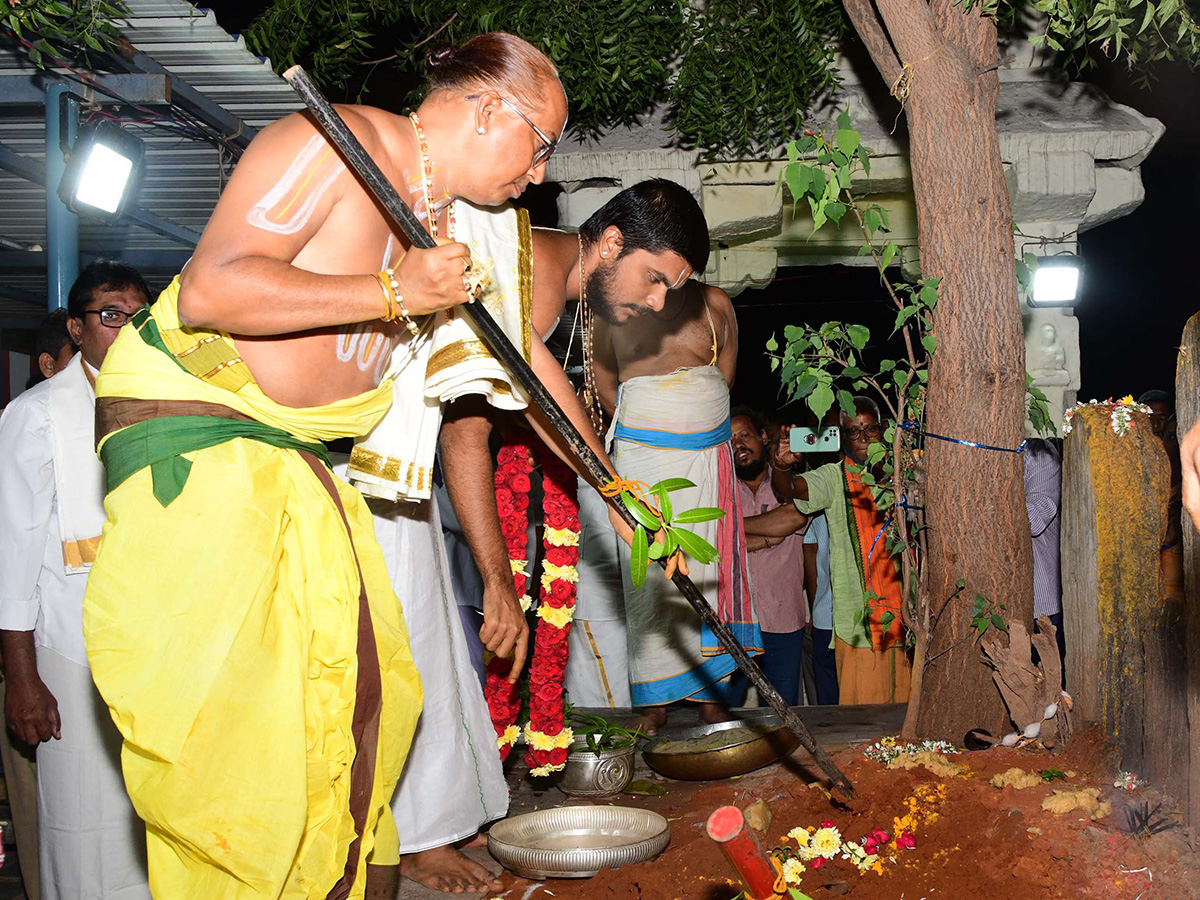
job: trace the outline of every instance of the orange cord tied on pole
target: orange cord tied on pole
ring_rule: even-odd
[[[645,482],[617,477],[609,481],[599,488],[600,495],[607,498],[619,497],[621,493],[628,492],[649,508],[657,512],[657,508],[651,504],[646,495],[650,488]]]
[[[661,519],[662,515],[660,508],[648,499],[647,492],[651,489],[645,482],[618,477],[611,480],[599,488],[600,495],[606,498],[616,498],[626,491],[634,497],[655,515]],[[680,549],[675,551],[667,560],[665,572],[666,579],[670,580],[677,571],[687,577],[690,573],[684,552]]]

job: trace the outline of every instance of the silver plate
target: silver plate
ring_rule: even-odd
[[[488,838],[488,850],[496,860],[519,876],[536,880],[551,878],[586,878],[597,874],[601,869],[645,862],[657,856],[668,844],[670,837],[669,823],[662,815],[646,810],[625,807],[581,805],[542,810],[509,818],[492,826]]]

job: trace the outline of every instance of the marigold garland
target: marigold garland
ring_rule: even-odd
[[[539,447],[542,465],[544,505],[544,559],[533,652],[528,675],[529,719],[522,732],[529,747],[525,758],[533,775],[547,775],[564,767],[573,735],[564,720],[563,685],[568,654],[568,638],[575,607],[580,526],[575,473],[543,447]],[[526,435],[512,439],[501,450],[495,480],[498,511],[512,566],[517,594],[528,609],[526,543],[529,495],[534,456],[532,438]],[[486,695],[502,760],[506,758],[521,731],[515,724],[521,708],[520,688],[506,683],[512,662],[495,657],[488,665]]]

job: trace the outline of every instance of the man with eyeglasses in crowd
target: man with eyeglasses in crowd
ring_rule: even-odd
[[[841,460],[800,474],[801,454],[792,454],[788,426],[782,429],[772,481],[780,495],[794,499],[794,507],[785,506],[756,517],[755,533],[780,536],[791,533],[804,515],[825,511],[830,535],[830,564],[833,599],[833,649],[835,653],[840,705],[907,702],[909,696],[912,664],[906,653],[901,613],[902,589],[896,562],[887,550],[886,522],[861,476],[870,444],[883,438],[879,406],[868,396],[853,397],[855,416],[841,412]]]
[[[82,608],[86,583],[104,522],[104,472],[94,448],[95,377],[118,331],[151,297],[141,274],[123,263],[99,260],[87,266],[69,291],[66,328],[79,351],[62,370],[17,397],[0,416],[0,644],[2,651],[7,726],[21,740],[37,748],[40,893],[42,900],[96,898],[148,898],[144,832],[124,788],[120,766],[121,737],[93,683],[84,647]]]

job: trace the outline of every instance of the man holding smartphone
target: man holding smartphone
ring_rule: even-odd
[[[785,506],[757,518],[753,526],[757,534],[788,534],[801,516],[825,511],[830,535],[830,560],[833,597],[833,640],[841,705],[906,702],[910,691],[911,663],[906,653],[901,613],[902,589],[895,562],[886,549],[885,522],[861,476],[870,444],[881,439],[883,433],[878,405],[867,396],[854,397],[855,417],[841,413],[841,460],[801,474],[795,470],[802,456],[791,450],[790,429],[784,427],[776,461],[785,471],[776,470],[774,484],[781,494],[794,500],[794,509]]]

